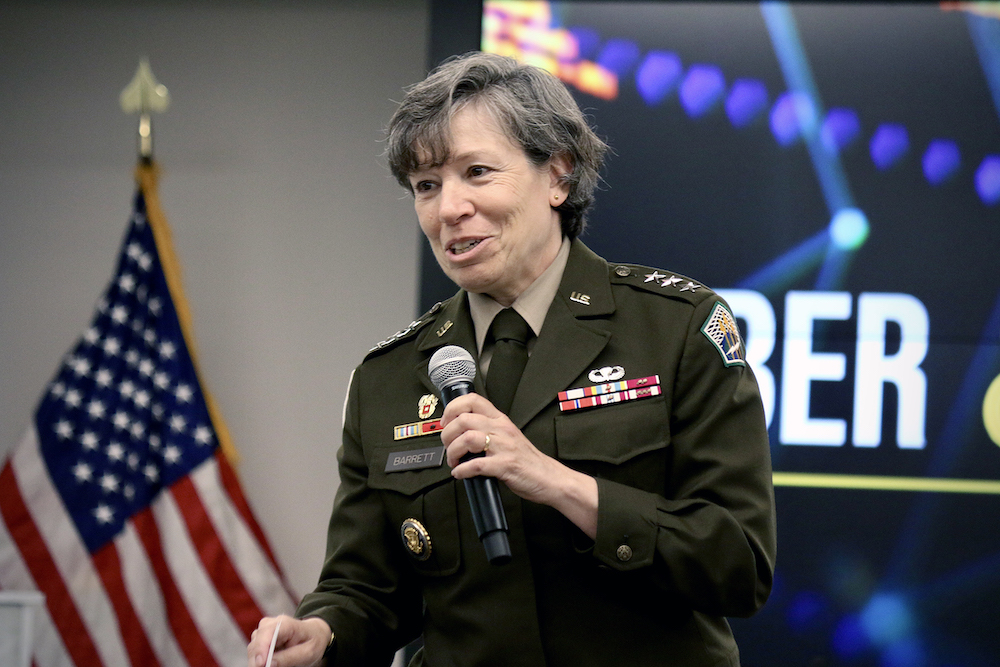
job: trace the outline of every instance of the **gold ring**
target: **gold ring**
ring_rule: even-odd
[[[484,454],[488,452],[489,451],[490,443],[490,434],[486,434],[485,441],[483,449]]]

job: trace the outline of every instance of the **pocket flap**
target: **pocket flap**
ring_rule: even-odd
[[[644,453],[667,447],[670,440],[666,399],[662,396],[638,401],[605,406],[583,411],[575,411],[557,416],[555,420],[556,447],[558,457],[566,460],[586,460],[599,461],[618,465]]]

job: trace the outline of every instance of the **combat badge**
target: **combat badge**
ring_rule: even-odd
[[[404,546],[411,557],[420,562],[426,561],[430,556],[432,547],[430,538],[428,532],[420,522],[414,518],[409,518],[402,523],[400,531],[401,536]]]
[[[746,365],[744,347],[735,318],[730,313],[721,302],[717,302],[708,318],[700,330],[710,340],[720,353],[726,366],[739,365]]]
[[[598,369],[590,370],[588,378],[596,384],[611,382],[624,378],[625,372],[622,366],[617,366],[612,367],[607,366]]]

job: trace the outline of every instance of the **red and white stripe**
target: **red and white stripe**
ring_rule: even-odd
[[[228,464],[219,453],[156,498],[152,505],[129,520],[124,531],[92,556],[88,553],[41,459],[36,432],[32,427],[0,472],[0,589],[41,590],[47,601],[36,621],[34,663],[37,667],[157,666],[172,667],[244,664],[249,634],[262,616],[293,612],[295,603]]]

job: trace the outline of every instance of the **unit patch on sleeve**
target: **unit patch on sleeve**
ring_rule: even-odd
[[[736,320],[721,302],[717,302],[708,318],[701,329],[702,333],[716,346],[726,366],[739,365],[745,365],[745,354],[743,342],[741,338]]]

